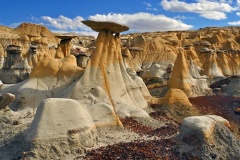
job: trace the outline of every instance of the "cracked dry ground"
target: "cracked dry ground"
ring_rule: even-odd
[[[169,123],[167,126],[159,128],[153,128],[146,126],[131,118],[122,119],[123,124],[125,128],[141,135],[149,136],[154,138],[151,140],[137,140],[130,142],[124,142],[95,149],[86,151],[86,155],[83,157],[77,157],[76,160],[81,158],[88,159],[127,159],[135,159],[174,160],[187,160],[198,159],[189,155],[181,155],[178,151],[178,147],[177,141],[175,141],[174,137],[179,131],[180,123],[177,122],[163,114],[159,112],[154,112],[149,115],[153,118],[160,121],[166,119],[173,123]],[[203,96],[201,97],[190,98],[190,102],[192,103],[194,108],[195,108],[199,111],[200,115],[213,114],[221,116],[229,121],[233,127],[233,132],[240,137],[240,115],[235,112],[234,109],[240,106],[240,98],[236,98],[223,96]]]

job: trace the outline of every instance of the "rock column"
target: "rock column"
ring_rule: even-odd
[[[18,62],[20,62],[22,58],[21,57],[21,47],[19,46],[14,45],[10,45],[6,48],[7,54],[7,55],[5,63],[3,67],[3,69],[11,69],[12,66]]]

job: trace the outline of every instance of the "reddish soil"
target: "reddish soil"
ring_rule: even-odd
[[[124,159],[137,159],[160,160],[178,160],[182,159],[189,160],[196,159],[187,155],[181,155],[177,151],[176,147],[178,143],[173,139],[159,139],[161,140],[155,138],[154,140],[142,141],[143,140],[134,141],[126,143],[120,143],[103,147],[86,152],[86,156],[82,157],[77,157],[75,160],[83,158],[84,159],[94,159],[103,160],[107,159],[111,160]],[[121,119],[121,120],[125,128],[141,135],[146,135],[150,137],[154,136],[155,137],[159,137],[163,138],[168,136],[175,135],[179,130],[179,125],[170,125],[166,127],[156,128],[158,129],[152,129],[151,127],[145,126],[138,122],[132,118]],[[165,119],[165,117],[161,117],[161,114],[155,112],[150,116],[157,119]]]
[[[178,126],[170,125],[164,127],[153,129],[151,127],[145,126],[138,122],[132,118],[126,118],[121,120],[126,130],[127,129],[133,131],[141,135],[156,136],[162,137],[165,136],[170,136],[176,134],[179,130]]]
[[[121,119],[122,122],[125,128],[141,135],[146,135],[150,137],[160,137],[164,139],[157,139],[145,141],[134,141],[126,143],[121,142],[117,144],[111,145],[88,151],[86,151],[86,156],[82,157],[77,157],[76,160],[81,158],[86,159],[96,159],[101,160],[110,159],[131,159],[166,160],[194,160],[198,159],[189,155],[181,155],[177,152],[177,148],[178,144],[173,138],[168,139],[167,136],[175,135],[179,130],[180,123],[160,112],[154,112],[150,114],[151,117],[161,121],[166,119],[172,122],[167,127],[163,127],[155,129],[145,126],[132,118]],[[235,112],[236,108],[239,108],[240,104],[240,98],[236,98],[223,96],[206,96],[200,97],[190,98],[190,101],[193,105],[199,111],[201,115],[212,114],[221,116],[229,121],[232,124],[234,132],[240,135],[240,115]]]
[[[96,150],[94,150],[87,152],[87,156],[84,158],[89,159],[94,159],[103,160],[110,159],[108,160],[127,159],[138,159],[159,160],[176,160],[180,159],[180,158],[177,153],[173,147],[175,145],[176,145],[174,141],[166,139],[167,140],[161,140],[141,141],[135,141],[127,143],[121,143],[113,145],[100,148]],[[188,159],[190,160],[191,159],[187,157],[184,159]]]
[[[234,131],[240,136],[240,114],[239,114],[235,112],[236,108],[240,107],[240,98],[229,97],[225,96],[201,96],[203,97],[199,97],[191,98],[189,99],[192,104],[199,110],[202,115],[211,114],[218,115],[226,119],[230,122],[233,127]]]

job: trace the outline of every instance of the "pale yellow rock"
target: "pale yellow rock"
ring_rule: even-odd
[[[202,65],[202,63],[200,61],[198,56],[196,52],[193,48],[194,47],[188,47],[190,48],[186,50],[186,54],[188,58],[188,55],[190,58],[191,56],[191,58],[195,63],[196,65],[201,67]]]
[[[147,39],[147,38],[143,36],[139,36],[135,38],[134,38],[132,43],[133,47],[129,47],[131,55],[132,55],[133,59],[131,60],[134,65],[135,63],[134,69],[137,71],[148,69],[155,63],[162,65],[166,65],[175,61],[177,56],[175,47],[172,46],[168,44],[169,42],[159,37],[151,38]],[[137,49],[138,48],[142,49],[141,50]],[[137,48],[135,49],[131,49],[133,48]]]
[[[54,59],[50,57],[45,57],[42,61],[38,62],[39,63],[35,66],[30,75],[30,78],[34,78],[35,77],[39,78],[44,77],[56,77],[60,67],[61,67],[61,64],[59,60],[58,59]]]
[[[68,78],[76,76],[80,76],[84,73],[84,69],[81,68],[77,66],[76,59],[76,57],[72,55],[69,55],[67,56],[61,60],[62,64],[61,68],[59,70],[58,77],[61,78],[66,77]]]
[[[212,51],[211,51],[207,53],[207,59],[203,66],[203,69],[202,74],[207,76],[210,77],[224,77],[222,72],[219,66],[218,67],[217,58],[216,52]]]
[[[56,58],[60,59],[64,58],[64,54],[61,48],[62,47],[58,47],[56,50],[56,53],[54,58]]]
[[[232,74],[232,72],[230,68],[230,64],[229,63],[231,59],[226,56],[224,52],[220,52],[219,54],[218,52],[217,62],[219,66],[219,67],[221,70],[224,76],[231,76]]]
[[[176,104],[174,105],[178,104],[176,105],[182,105],[187,107],[191,107],[192,105],[189,100],[185,93],[182,90],[178,89],[171,89],[173,88],[169,89],[168,91],[164,97],[159,99],[158,103],[161,104],[168,105],[170,106]]]
[[[26,57],[26,53],[28,52],[29,48],[30,40],[28,36],[27,35],[23,35],[17,39],[18,43],[22,50],[21,54],[23,54],[20,56],[25,57]]]
[[[55,37],[62,39],[61,40],[59,46],[61,49],[64,55],[65,58],[66,56],[70,55],[70,51],[72,46],[71,41],[72,37],[73,38],[77,36],[70,36],[62,35],[64,36],[59,35]]]
[[[48,38],[49,43],[52,44],[57,44],[57,41],[53,33],[44,26],[31,23],[22,23],[22,24],[18,26],[18,27],[14,29],[14,32],[16,32],[21,35],[30,35],[30,36],[32,35],[36,37],[36,36],[41,37],[43,35],[47,36]]]
[[[68,56],[62,59],[54,59],[50,57],[46,57],[35,66],[31,73],[30,78],[35,78],[52,77],[67,77],[69,78],[75,75],[82,75],[84,71],[83,69],[77,66],[75,56],[71,55]]]
[[[181,90],[185,92],[185,94],[189,95],[191,94],[190,79],[191,78],[189,74],[189,67],[186,60],[184,52],[180,52],[174,64],[173,72],[172,73],[171,77],[169,81],[169,88],[181,89]]]

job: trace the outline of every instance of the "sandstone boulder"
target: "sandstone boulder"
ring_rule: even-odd
[[[231,126],[227,120],[219,116],[213,115],[207,115],[205,116],[196,116],[188,117],[183,120],[179,135],[177,137],[178,140],[180,140],[180,150],[179,148],[180,153],[187,153],[195,157],[203,159],[239,159],[240,157],[239,155],[240,147],[239,139],[236,138],[230,130]]]
[[[25,137],[25,141],[30,145],[30,150],[32,154],[30,154],[27,156],[35,159],[50,158],[56,157],[54,158],[64,157],[66,153],[77,154],[78,151],[84,148],[93,144],[96,140],[96,127],[94,123],[90,114],[77,102],[73,100],[69,99],[64,99],[50,98],[43,101],[38,108],[36,114],[32,123],[27,132]],[[46,151],[48,154],[46,157]]]

